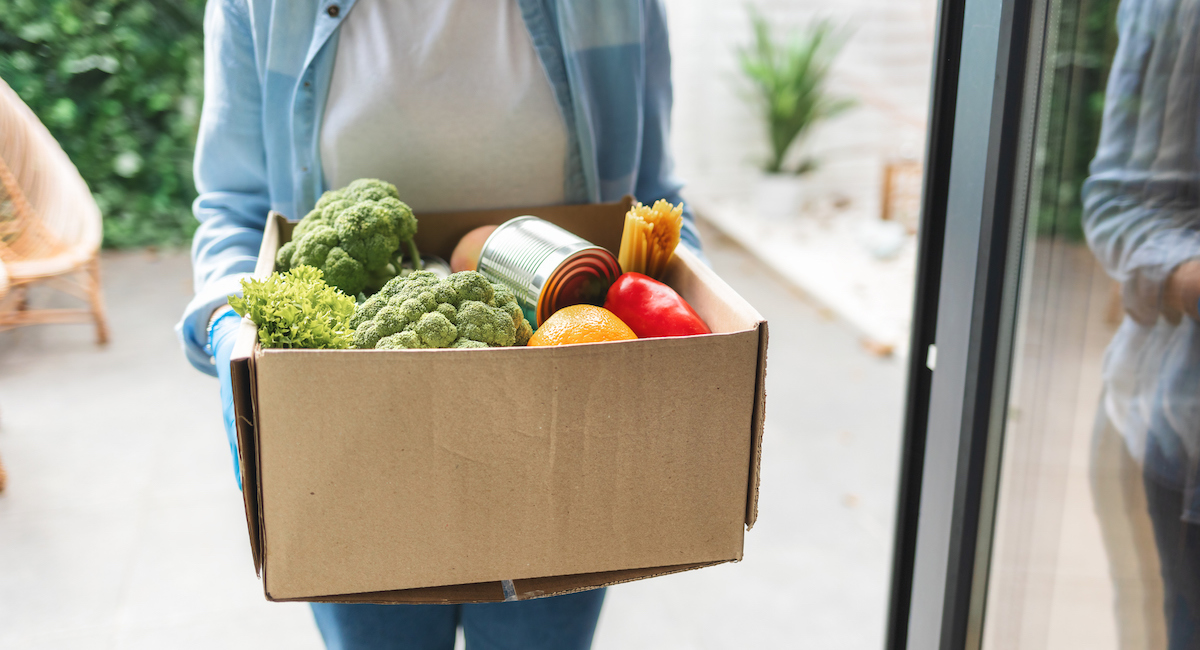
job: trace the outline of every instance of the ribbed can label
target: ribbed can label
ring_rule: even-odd
[[[555,311],[569,305],[585,303],[602,305],[607,290],[620,274],[620,268],[612,252],[595,245],[560,227],[534,216],[521,216],[501,224],[486,241],[481,251],[478,270],[492,281],[503,284],[513,291],[531,323],[538,326]]]

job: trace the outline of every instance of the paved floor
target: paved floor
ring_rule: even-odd
[[[109,254],[104,261],[114,340],[105,348],[94,347],[88,327],[41,327],[0,334],[0,454],[9,472],[9,489],[0,496],[0,649],[321,648],[306,605],[266,603],[251,565],[240,496],[235,487],[219,419],[215,381],[192,370],[183,360],[170,327],[190,295],[188,262],[182,254]],[[747,534],[744,562],[614,587],[604,607],[596,649],[879,648],[884,617],[903,375],[900,362],[868,355],[851,329],[789,289],[744,251],[711,235],[708,246],[716,269],[771,321],[767,421],[759,524]]]

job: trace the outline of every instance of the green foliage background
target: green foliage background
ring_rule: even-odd
[[[0,0],[0,76],[20,95],[56,137],[88,183],[104,215],[104,245],[111,247],[186,244],[196,228],[189,205],[195,196],[191,165],[202,94],[202,20],[205,0]]]
[[[1116,16],[1119,0],[1062,0],[1059,7],[1059,22],[1055,47],[1047,56],[1045,73],[1051,76],[1051,92],[1044,129],[1046,135],[1040,156],[1043,161],[1040,192],[1033,204],[1039,235],[1055,236],[1071,241],[1083,241],[1081,189],[1099,140],[1105,97],[1105,87],[1117,44]]]

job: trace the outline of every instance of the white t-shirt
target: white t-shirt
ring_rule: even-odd
[[[379,178],[396,184],[402,200],[419,212],[562,204],[568,135],[559,107],[515,0],[359,0],[341,24],[335,64],[320,134],[320,156],[327,188],[339,188],[360,177]]]

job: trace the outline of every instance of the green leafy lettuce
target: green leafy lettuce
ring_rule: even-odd
[[[354,331],[349,324],[355,311],[356,301],[325,282],[321,271],[313,267],[300,265],[285,273],[275,273],[263,280],[242,280],[243,296],[230,295],[229,303],[237,314],[249,318],[257,325],[260,345],[267,348],[347,349],[352,344]]]

